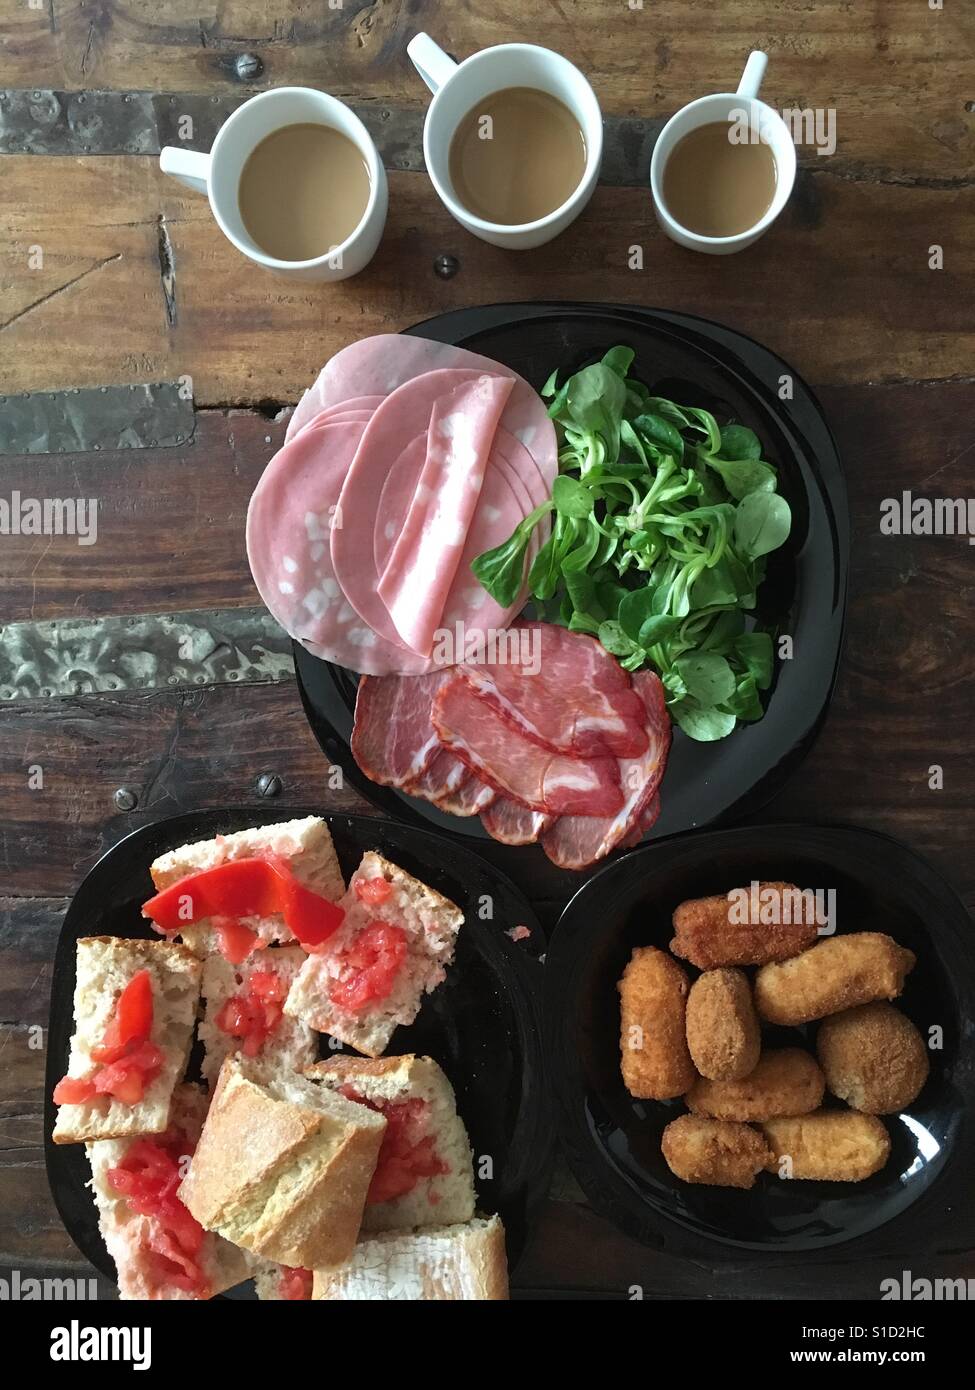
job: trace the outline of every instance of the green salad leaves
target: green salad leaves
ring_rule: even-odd
[[[768,554],[783,545],[792,527],[789,505],[777,492],[776,471],[762,459],[758,436],[740,424],[719,425],[710,412],[653,396],[643,384],[628,375],[635,354],[619,345],[560,385],[555,371],[541,391],[560,432],[559,472],[549,500],[534,510],[502,545],[477,557],[471,569],[487,591],[504,607],[514,602],[524,582],[527,551],[534,530],[545,515],[555,513],[551,533],[531,564],[527,582],[540,617],[594,635],[630,672],[649,665],[661,675],[672,719],[692,738],[707,742],[728,736],[738,722],[762,718],[761,693],[772,683],[773,639],[745,615],[755,608]]]

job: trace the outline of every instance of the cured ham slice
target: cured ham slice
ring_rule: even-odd
[[[651,815],[656,818],[653,805],[665,768],[671,740],[671,726],[666,707],[663,685],[653,672],[638,672],[633,679],[633,685],[645,707],[646,728],[649,740],[647,751],[640,758],[620,760],[619,777],[626,798],[622,808],[610,815],[563,815],[540,838],[547,856],[560,867],[579,870],[588,867],[627,842],[632,834],[645,828]],[[451,683],[442,687],[441,696],[449,691]]]
[[[248,558],[256,586],[269,611],[285,629],[317,656],[363,673],[382,675],[392,671],[415,675],[429,671],[434,664],[394,643],[384,642],[348,603],[331,564],[330,540],[341,490],[366,426],[348,421],[315,425],[292,438],[271,459],[255,489],[248,510],[246,536]]]
[[[514,381],[508,378],[486,374],[434,399],[429,417],[426,456],[412,501],[378,583],[378,591],[401,639],[420,656],[430,656],[433,642],[478,504],[495,434]],[[360,450],[370,447],[367,428]]]
[[[626,672],[596,639],[552,624],[528,623],[517,626],[522,638],[515,649],[507,647],[495,659],[463,664],[462,675],[498,715],[532,742],[576,756],[634,757],[647,751],[646,711]]]
[[[439,810],[462,817],[478,815],[493,803],[497,796],[496,791],[473,774],[469,775],[456,792],[433,798]]]
[[[424,676],[410,677],[361,678],[357,693],[353,731],[350,744],[355,761],[373,782],[396,787],[406,787],[422,776],[441,752],[441,745],[431,721],[432,703],[439,688],[448,677],[441,670]]]
[[[409,794],[433,801],[442,798],[453,796],[471,775],[465,765],[451,753],[441,747],[438,739],[438,750],[433,760],[420,775],[405,784],[404,788]]]
[[[505,721],[462,676],[448,678],[434,699],[433,722],[442,743],[483,780],[499,792],[535,810],[553,814],[611,816],[622,808],[624,799],[619,780],[618,760],[606,757],[580,758],[563,755],[531,741]]]
[[[508,845],[523,845],[536,842],[555,822],[555,817],[550,814],[531,810],[508,798],[497,797],[481,815],[482,824],[492,838]]]

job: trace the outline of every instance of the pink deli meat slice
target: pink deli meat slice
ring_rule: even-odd
[[[442,750],[431,720],[432,700],[447,677],[442,670],[424,676],[388,677],[380,678],[365,676],[360,681],[357,693],[353,730],[350,745],[356,762],[373,782],[403,788],[423,776]]]
[[[634,686],[645,706],[649,747],[639,758],[620,760],[619,775],[626,799],[622,809],[608,816],[590,815],[563,815],[541,838],[542,845],[549,858],[560,867],[575,870],[585,869],[625,843],[636,830],[641,833],[656,816],[652,805],[665,770],[671,741],[671,724],[666,708],[663,686],[654,672],[643,671],[633,677]]]
[[[467,350],[409,334],[388,334],[362,339],[347,346],[332,357],[297,406],[288,425],[286,438],[291,438],[302,426],[327,407],[365,395],[386,396],[414,377],[433,370],[457,368],[510,376],[516,382],[502,420],[505,428],[528,450],[541,475],[544,487],[541,499],[549,495],[558,470],[556,433],[543,402],[528,382],[503,364]]]
[[[464,664],[461,674],[507,723],[535,743],[579,757],[597,756],[634,757],[647,750],[646,716],[644,706],[625,671],[595,638],[548,623],[518,624],[518,652],[505,648],[493,659]]]
[[[331,423],[352,418],[365,422],[386,397],[380,396],[363,396],[353,398],[329,407],[308,418],[301,428],[306,429],[315,424]],[[292,438],[298,431],[291,429],[290,422],[286,432],[286,440]]]
[[[248,558],[256,586],[266,606],[284,629],[316,656],[368,674],[424,674],[433,664],[397,644],[383,642],[348,603],[332,567],[329,542],[341,489],[365,429],[362,423],[346,422],[317,425],[286,443],[269,462],[252,496],[248,511],[246,537]]]
[[[493,441],[514,382],[507,378],[485,375],[433,400],[430,417],[426,457],[414,495],[377,587],[401,639],[420,656],[429,656],[479,501]]]
[[[448,678],[434,701],[433,722],[442,743],[493,788],[532,809],[547,813],[613,816],[624,805],[616,758],[577,758],[556,753],[533,742],[506,723],[461,676]]]
[[[555,817],[549,814],[532,810],[506,797],[497,797],[481,815],[482,824],[492,838],[508,845],[523,845],[536,842],[555,822]]]

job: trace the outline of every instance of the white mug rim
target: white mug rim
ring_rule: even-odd
[[[229,116],[218,132],[211,147],[207,181],[207,195],[212,213],[223,233],[242,254],[266,268],[285,271],[318,268],[345,253],[352,245],[373,213],[379,194],[382,170],[375,144],[364,124],[351,108],[330,94],[314,88],[291,85],[270,88],[249,98]],[[224,137],[240,114],[249,106],[274,98],[297,95],[314,97],[326,105],[342,107],[348,113],[358,139],[354,142],[368,165],[370,192],[362,217],[343,242],[316,257],[303,260],[284,260],[270,256],[259,249],[255,251],[243,243],[227,224],[215,202],[212,191],[212,174]],[[255,141],[247,158],[263,139],[288,125],[300,122],[285,121]],[[345,132],[322,121],[323,125],[341,134]]]
[[[750,108],[758,108],[772,117],[791,142],[791,136],[781,115],[759,97],[740,93],[721,92],[704,95],[684,105],[672,115],[661,130],[653,149],[650,170],[650,187],[655,206],[671,225],[684,235],[704,245],[727,246],[749,239],[754,239],[768,228],[780,214],[791,193],[795,180],[795,168],[787,192],[784,183],[778,183],[775,195],[763,216],[743,232],[720,237],[698,233],[685,226],[670,212],[663,196],[661,162],[665,165],[675,146],[668,150],[666,156],[659,154],[665,136],[672,125],[687,112],[711,102],[733,100]]]
[[[434,94],[424,122],[423,137],[424,159],[428,175],[441,199],[456,219],[479,231],[513,235],[533,232],[548,227],[577,201],[580,194],[598,172],[601,161],[603,138],[601,110],[591,85],[583,73],[564,55],[540,45],[521,43],[510,43],[489,46],[470,55],[459,63]],[[435,169],[429,151],[429,131],[442,95],[466,67],[492,54],[515,51],[544,54],[568,69],[582,85],[585,96],[591,100],[596,118],[593,123],[596,134],[596,141],[589,140],[589,130],[584,131],[587,148],[586,167],[578,183],[565,201],[544,217],[521,223],[497,223],[481,218],[469,210],[446,188]],[[502,85],[487,95],[504,90]],[[456,132],[458,122],[454,126],[450,141]]]

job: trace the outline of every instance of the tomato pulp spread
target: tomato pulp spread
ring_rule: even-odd
[[[430,1103],[418,1098],[400,1101],[367,1099],[351,1085],[341,1086],[341,1093],[348,1099],[383,1114],[387,1123],[375,1171],[367,1194],[367,1204],[392,1201],[413,1191],[420,1179],[444,1175],[451,1170],[436,1152],[434,1135],[428,1133]]]
[[[342,976],[330,990],[330,999],[337,1007],[352,1013],[388,998],[407,955],[407,935],[403,929],[376,918],[369,923],[338,957],[342,970]]]
[[[298,1267],[291,1267],[281,1266],[278,1284],[279,1299],[293,1301],[310,1299],[312,1292],[313,1275],[311,1270]]]
[[[179,1130],[171,1129],[161,1136],[137,1139],[131,1144],[119,1165],[108,1170],[107,1179],[113,1191],[124,1197],[132,1211],[152,1219],[142,1247],[147,1276],[153,1288],[175,1287],[199,1298],[208,1298],[209,1292],[200,1260],[205,1232],[178,1197],[177,1190],[182,1178],[181,1161],[191,1155],[193,1147]]]
[[[241,992],[227,999],[217,1014],[215,1020],[217,1027],[232,1037],[241,1040],[241,1050],[246,1057],[257,1056],[266,1040],[278,1027],[283,1015],[283,1003],[287,993],[287,984],[270,969],[260,970],[255,969],[247,979]]]
[[[182,927],[213,918],[223,955],[237,965],[261,944],[256,933],[242,923],[242,918],[281,916],[299,943],[307,950],[314,950],[331,937],[344,920],[344,910],[298,882],[287,861],[276,855],[234,860],[185,877],[147,901],[141,911],[164,933],[177,933]]]
[[[53,1098],[56,1104],[83,1104],[104,1094],[131,1106],[141,1101],[147,1087],[160,1071],[163,1060],[162,1050],[150,1041],[153,1019],[152,981],[148,970],[144,969],[135,974],[122,991],[117,1002],[114,1015],[105,1032],[102,1043],[93,1047],[90,1054],[97,1067],[87,1078],[66,1076],[55,1087]]]

